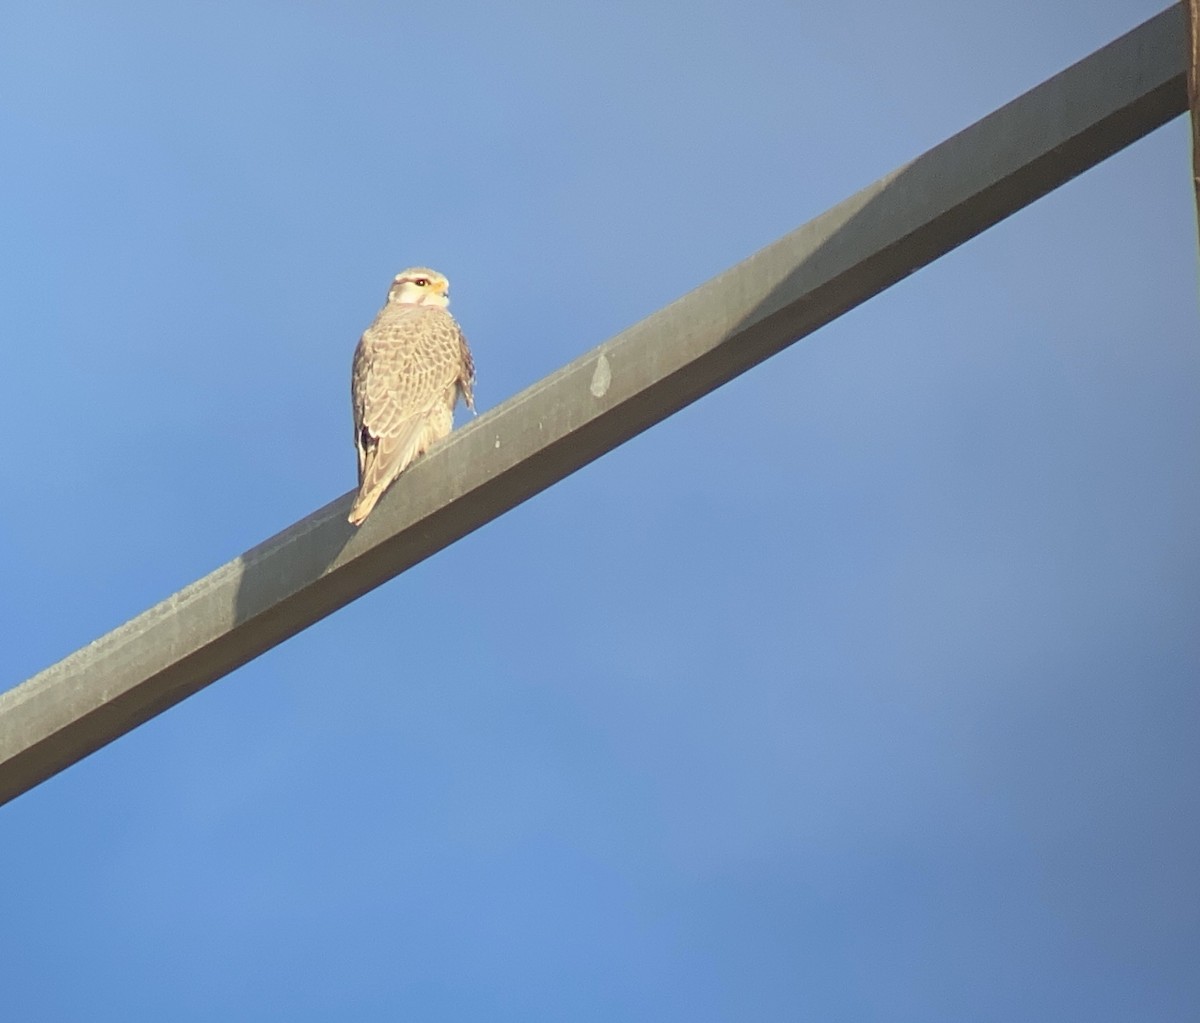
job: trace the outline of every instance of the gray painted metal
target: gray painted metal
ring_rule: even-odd
[[[404,474],[358,532],[344,521],[350,495],[344,496],[0,697],[0,803],[13,798],[502,513],[886,288],[1186,110],[1184,11],[1176,5],[508,401],[454,434]]]

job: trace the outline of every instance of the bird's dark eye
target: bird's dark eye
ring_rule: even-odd
[[[430,282],[427,278],[422,277],[414,280],[414,282],[417,286],[424,287],[428,286]]]

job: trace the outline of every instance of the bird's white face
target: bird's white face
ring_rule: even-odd
[[[403,271],[395,277],[388,294],[389,303],[398,304],[436,306],[444,308],[448,306],[449,283],[446,277],[436,271],[423,267],[416,267]]]

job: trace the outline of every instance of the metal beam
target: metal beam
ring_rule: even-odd
[[[1193,184],[1197,207],[1198,225],[1200,225],[1200,0],[1182,0],[1182,6],[1186,14],[1188,59],[1186,77],[1188,98],[1191,115]]]
[[[346,524],[346,495],[0,697],[0,803],[16,796],[494,518],[925,265],[1186,110],[1184,11],[1176,5],[518,395],[448,438],[400,478],[359,531]]]

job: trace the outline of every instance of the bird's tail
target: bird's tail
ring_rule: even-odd
[[[366,518],[374,507],[385,488],[379,487],[370,491],[360,490],[353,503],[348,515],[348,520],[352,525],[359,526]]]
[[[360,488],[348,514],[348,521],[355,526],[360,525],[371,512],[388,487],[428,445],[437,435],[430,430],[430,424],[422,417],[414,417],[393,435],[380,437],[366,455]]]

